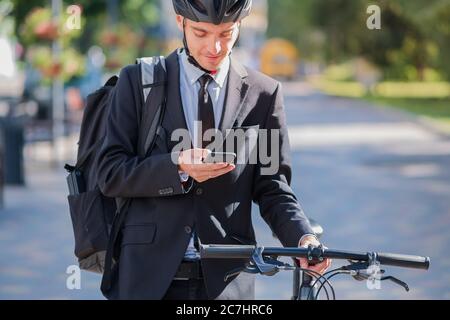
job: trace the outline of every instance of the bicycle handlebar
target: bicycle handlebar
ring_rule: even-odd
[[[320,256],[324,258],[362,261],[367,262],[375,258],[380,264],[385,265],[409,268],[428,270],[430,263],[430,258],[420,256],[399,254],[370,252],[364,253],[339,250],[324,249],[320,249]],[[251,257],[257,246],[249,245],[200,245],[200,254],[201,258],[210,259],[246,259]],[[270,247],[264,247],[262,253],[265,256],[275,256],[298,257],[306,258],[311,254],[311,250],[307,248],[292,248]],[[313,248],[313,253],[318,258],[317,248]]]

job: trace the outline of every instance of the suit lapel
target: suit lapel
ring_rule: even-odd
[[[245,79],[248,75],[244,67],[238,62],[232,58],[231,61],[229,77],[227,87],[227,93],[224,105],[224,109],[221,120],[218,128],[222,131],[232,128],[236,120],[242,109],[249,90],[249,86]]]

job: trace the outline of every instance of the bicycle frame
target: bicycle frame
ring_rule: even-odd
[[[316,297],[317,291],[317,285],[313,287],[314,279],[299,268],[296,268],[293,272],[293,291],[292,295],[291,300],[308,300],[311,296],[313,300]]]

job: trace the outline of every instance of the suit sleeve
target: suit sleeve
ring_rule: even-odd
[[[281,242],[284,247],[297,247],[302,236],[306,234],[314,234],[309,222],[290,186],[291,176],[290,148],[285,115],[283,99],[281,89],[281,85],[279,84],[272,98],[272,103],[267,118],[265,128],[268,132],[267,147],[271,158],[275,156],[279,156],[279,166],[275,173],[267,175],[262,168],[266,167],[259,160],[256,168],[253,186],[253,201],[259,205],[261,215]],[[279,135],[277,147],[272,151],[270,140],[271,134],[271,130],[279,130]]]
[[[106,127],[106,136],[98,158],[98,182],[100,190],[108,197],[130,197],[134,198],[171,196],[184,193],[182,187],[178,173],[178,165],[172,162],[171,153],[165,154],[152,155],[144,158],[137,155],[137,151],[139,131],[139,119],[137,106],[140,101],[136,101],[136,96],[129,72],[124,68],[121,72],[120,76],[110,100],[110,109]]]

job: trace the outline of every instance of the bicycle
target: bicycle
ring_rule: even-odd
[[[328,249],[322,246],[318,247],[298,248],[266,247],[255,245],[232,245],[200,244],[200,259],[249,259],[244,268],[232,270],[226,274],[224,281],[243,272],[272,276],[282,270],[286,271],[293,270],[293,292],[291,300],[317,300],[322,290],[326,293],[327,300],[331,300],[327,287],[331,288],[332,300],[337,299],[330,279],[340,274],[352,275],[355,280],[382,281],[389,280],[401,286],[407,291],[409,291],[408,285],[399,279],[392,276],[381,276],[386,272],[379,267],[383,265],[428,270],[430,265],[430,257],[388,253],[370,252],[357,252]],[[329,271],[321,275],[310,270],[300,268],[296,261],[293,265],[278,260],[279,257],[306,258],[312,264],[322,261],[326,258],[348,260],[349,264]],[[317,223],[313,222],[313,229],[320,238],[323,230]]]

